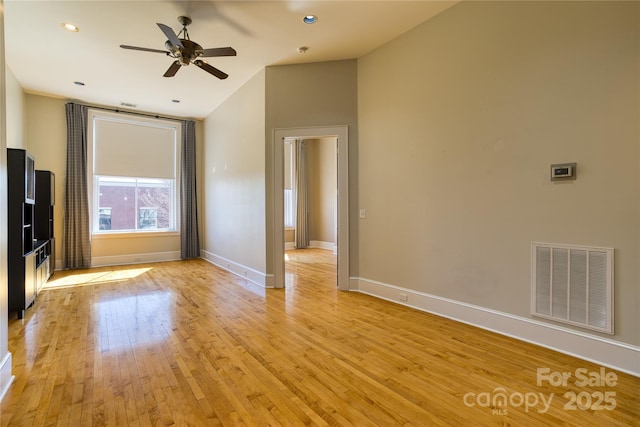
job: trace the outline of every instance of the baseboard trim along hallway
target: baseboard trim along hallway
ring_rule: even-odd
[[[207,251],[201,250],[201,258],[221,268],[237,275],[255,284],[265,288],[273,288],[272,280],[269,280],[269,276],[252,268],[235,262]]]

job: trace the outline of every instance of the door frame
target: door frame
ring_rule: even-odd
[[[349,190],[348,151],[348,126],[344,125],[333,126],[306,127],[294,128],[277,128],[273,130],[272,162],[273,166],[273,232],[273,261],[274,287],[282,289],[285,285],[285,274],[284,255],[285,251],[284,230],[284,138],[313,139],[332,137],[337,138],[337,207],[338,211],[337,220],[337,289],[342,290],[349,290]]]

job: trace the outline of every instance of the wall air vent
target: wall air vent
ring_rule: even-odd
[[[614,249],[610,248],[599,248],[539,243],[532,243],[531,315],[607,333],[613,334],[613,289],[614,285],[613,274]]]

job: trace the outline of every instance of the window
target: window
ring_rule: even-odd
[[[181,131],[179,122],[143,118],[94,110],[91,114],[90,119],[93,140],[89,150],[91,161],[88,168],[92,184],[91,191],[92,229],[94,234],[149,232],[173,232],[177,230],[178,182],[179,148]]]
[[[143,208],[139,208],[139,229],[158,229],[158,208],[141,207]]]
[[[111,208],[105,208],[101,207],[100,209],[99,207],[99,230],[111,230]]]
[[[284,189],[284,224],[285,228],[291,228],[295,227],[295,210],[293,200],[294,165],[295,147],[294,140],[284,140],[284,178],[285,182]]]
[[[146,230],[171,230],[174,188],[173,180],[147,179],[131,177],[119,177],[95,176],[96,186],[98,193],[98,205],[111,206],[108,210],[108,219],[104,208],[99,208],[99,230],[125,231]],[[102,225],[108,221],[108,228]]]
[[[285,227],[291,228],[295,227],[293,203],[293,193],[292,189],[284,189],[284,210],[285,214],[284,216],[285,224],[284,222]]]

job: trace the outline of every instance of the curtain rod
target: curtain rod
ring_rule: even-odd
[[[89,108],[115,112],[120,113],[130,114],[160,119],[170,120],[175,121],[194,121],[196,120],[182,118],[163,116],[161,115],[134,111],[117,109],[118,108],[99,106],[74,102],[69,101],[70,104],[83,105]]]

